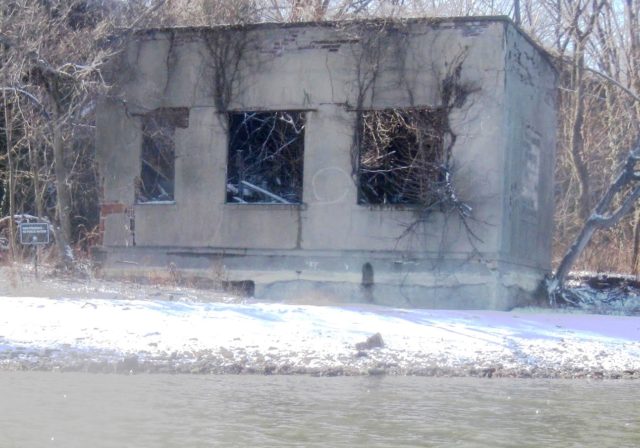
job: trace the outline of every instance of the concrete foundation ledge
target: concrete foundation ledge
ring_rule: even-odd
[[[536,294],[545,273],[541,270],[493,260],[493,262],[455,259],[455,254],[448,258],[423,256],[401,257],[396,253],[356,252],[258,251],[243,251],[201,250],[127,247],[111,248],[95,248],[93,255],[99,276],[114,279],[126,279],[142,283],[173,283],[199,288],[227,290],[232,294],[248,296],[261,300],[322,305],[327,304],[367,303],[397,307],[440,309],[485,309],[508,310],[518,306],[541,304]]]

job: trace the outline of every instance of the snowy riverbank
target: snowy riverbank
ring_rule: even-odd
[[[381,374],[535,377],[640,378],[640,317],[609,316],[521,309],[511,312],[474,311],[411,310],[362,305],[338,306],[317,306],[306,304],[241,302],[218,294],[182,289],[169,289],[97,283],[18,282],[23,286],[0,286],[0,369],[48,370],[134,373],[147,372],[295,374],[338,375]],[[376,333],[380,333],[385,346],[373,347],[362,343]]]

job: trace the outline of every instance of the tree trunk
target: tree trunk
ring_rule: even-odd
[[[549,293],[552,303],[555,301],[556,295],[562,291],[566,277],[575,262],[586,246],[597,229],[611,227],[617,224],[632,208],[640,196],[640,185],[636,185],[640,180],[640,178],[635,169],[636,163],[640,162],[640,137],[639,135],[630,151],[623,169],[615,180],[609,187],[585,223],[580,233],[563,258],[549,286]],[[614,198],[632,183],[636,183],[617,209],[613,211],[610,210]]]
[[[632,264],[631,268],[634,275],[638,276],[639,272],[638,268],[639,268],[638,264],[640,255],[640,210],[636,209],[634,218],[633,239],[633,245]]]
[[[57,197],[56,204],[58,219],[60,226],[55,235],[61,258],[66,267],[71,267],[73,260],[72,253],[70,248],[71,234],[71,196],[69,180],[69,173],[65,161],[65,155],[64,144],[62,134],[62,121],[60,115],[60,108],[54,99],[53,104],[53,149],[55,170]]]
[[[574,58],[574,77],[573,82],[575,90],[575,99],[572,119],[571,142],[570,144],[571,156],[578,179],[579,183],[579,187],[578,210],[580,218],[584,221],[588,219],[590,211],[590,197],[588,168],[584,159],[584,142],[582,132],[585,108],[584,99],[584,59],[582,43],[578,43],[578,47]]]
[[[30,139],[28,145],[29,161],[33,182],[34,200],[36,208],[36,213],[39,219],[44,217],[43,199],[42,194],[40,190],[40,164],[37,151],[34,148]],[[25,133],[27,131],[25,125]]]
[[[11,112],[8,105],[6,96],[4,96],[4,107],[5,129],[6,143],[8,178],[8,191],[5,193],[8,195],[9,203],[9,235],[10,255],[12,260],[15,260],[16,253],[15,240],[16,242],[15,227],[15,171],[13,161],[13,148],[12,141],[13,137],[12,133]]]

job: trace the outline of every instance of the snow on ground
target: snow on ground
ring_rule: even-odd
[[[316,306],[305,304],[243,302],[192,291],[178,290],[169,293],[148,288],[121,291],[107,288],[68,288],[47,294],[46,284],[30,297],[0,289],[0,331],[0,369],[76,370],[98,372],[283,373],[303,373],[321,375],[384,374],[504,376],[543,377],[610,377],[640,378],[640,317],[610,316],[522,309],[512,312],[424,310],[398,309],[368,305]],[[384,347],[355,347],[379,332],[384,342]]]

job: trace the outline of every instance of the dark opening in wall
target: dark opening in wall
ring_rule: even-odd
[[[229,140],[226,201],[230,203],[273,203],[298,204],[302,202],[303,165],[305,116],[303,112],[274,111],[276,112],[242,112],[229,114]]]
[[[443,109],[433,108],[413,108],[409,109],[394,109],[362,112],[361,117],[359,143],[358,183],[359,187],[358,202],[362,204],[401,204],[430,205],[438,200],[438,188],[444,182],[446,159],[443,138],[444,134],[445,114]]]
[[[372,266],[371,263],[367,262],[363,264],[362,269],[362,280],[361,285],[367,287],[371,287],[374,283],[374,271]]]
[[[187,128],[189,120],[189,110],[185,108],[161,108],[141,116],[142,130],[141,173],[137,183],[136,194],[136,199],[138,203],[173,201],[174,197],[175,149],[174,134],[176,128]]]

